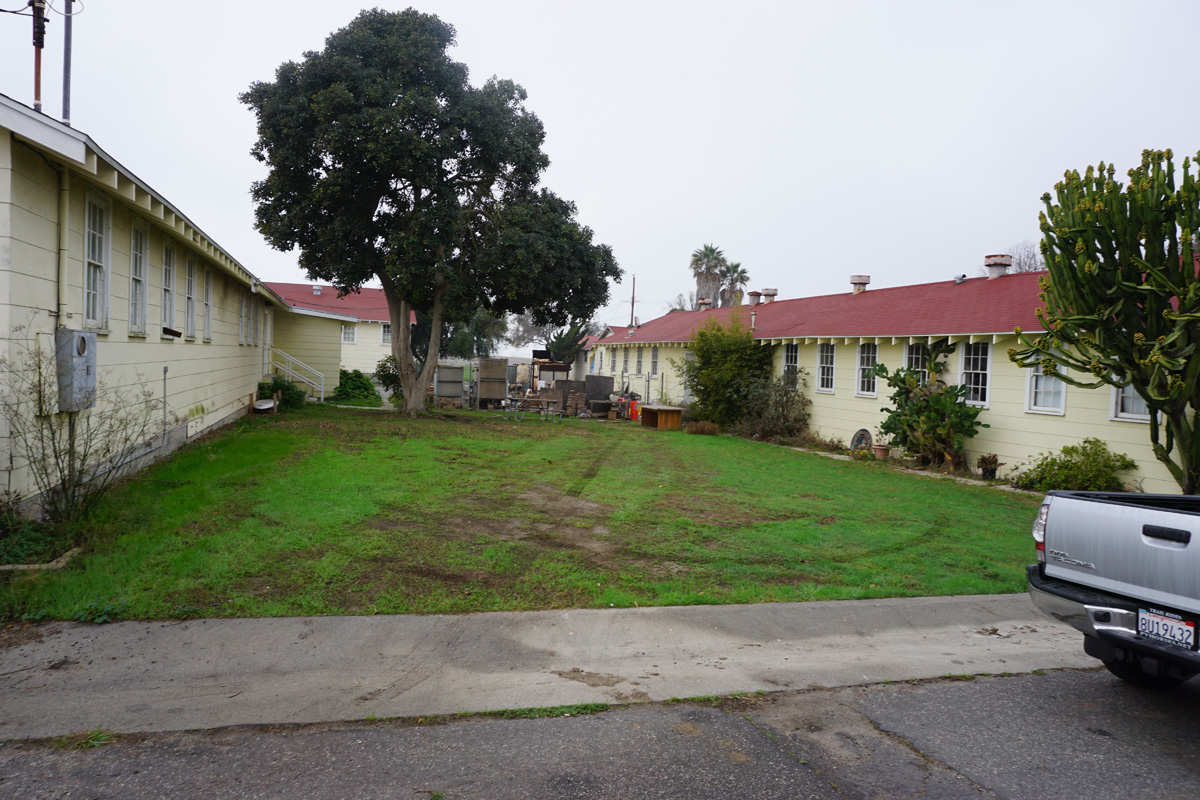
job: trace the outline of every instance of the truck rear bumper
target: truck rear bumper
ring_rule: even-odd
[[[1130,599],[1109,595],[1044,576],[1038,564],[1027,566],[1028,592],[1038,610],[1075,628],[1094,641],[1085,643],[1085,652],[1103,660],[1120,656],[1119,651],[1128,651],[1178,665],[1191,673],[1200,671],[1200,653],[1153,640],[1140,635],[1137,627],[1139,603]],[[1108,647],[1097,645],[1103,641]]]

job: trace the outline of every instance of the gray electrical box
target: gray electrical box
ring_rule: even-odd
[[[56,358],[56,368],[58,384],[58,407],[60,412],[75,411],[91,408],[94,404],[97,384],[96,353],[97,338],[95,332],[57,328],[55,332]]]

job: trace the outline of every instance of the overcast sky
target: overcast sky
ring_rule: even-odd
[[[750,289],[777,288],[781,298],[845,292],[850,274],[870,274],[873,288],[943,280],[980,269],[984,257],[1036,236],[1039,199],[1068,169],[1111,160],[1122,176],[1145,148],[1174,149],[1179,159],[1200,149],[1200,94],[1197,90],[1200,3],[1193,0],[947,2],[826,0],[822,2],[538,2],[457,0],[416,4],[457,27],[453,57],[467,64],[476,86],[494,74],[525,86],[528,106],[544,122],[551,165],[543,183],[578,205],[580,221],[612,248],[626,275],[598,320],[628,325],[633,274],[640,319],[659,317],[670,299],[695,287],[688,263],[693,250],[712,242],[750,272]],[[236,98],[255,80],[272,80],[276,66],[317,48],[364,6],[342,0],[267,2],[89,0],[75,19],[71,121],[265,281],[305,281],[293,254],[271,250],[254,230],[249,185],[265,173],[249,153],[255,137],[254,117]],[[0,93],[33,105],[33,59],[30,18],[0,13]],[[62,17],[51,12],[43,68],[43,111],[61,117]],[[25,0],[0,0],[0,8],[18,8]]]

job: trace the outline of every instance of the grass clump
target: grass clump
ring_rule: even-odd
[[[382,398],[369,377],[359,370],[350,371],[342,369],[339,374],[339,385],[332,398],[334,402],[341,404],[359,405],[369,407],[382,407]]]

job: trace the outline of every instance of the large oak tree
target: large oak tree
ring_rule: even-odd
[[[592,243],[592,231],[576,222],[574,205],[537,185],[549,161],[541,148],[545,134],[539,118],[524,108],[525,91],[514,82],[493,78],[477,89],[469,83],[467,67],[446,55],[455,38],[453,26],[411,9],[402,12],[364,11],[346,27],[327,37],[325,49],[279,66],[274,83],[256,82],[240,99],[258,115],[258,138],[252,154],[270,167],[267,177],[253,185],[257,227],[273,248],[299,251],[299,263],[312,279],[329,281],[344,294],[375,278],[380,281],[389,306],[395,354],[407,413],[420,411],[437,362],[440,337],[433,337],[422,367],[414,360],[410,340],[410,309],[426,314],[434,331],[445,321],[469,321],[481,308],[494,316],[528,311],[539,323],[565,324],[570,319],[586,319],[608,299],[608,281],[621,275],[608,245]]]

